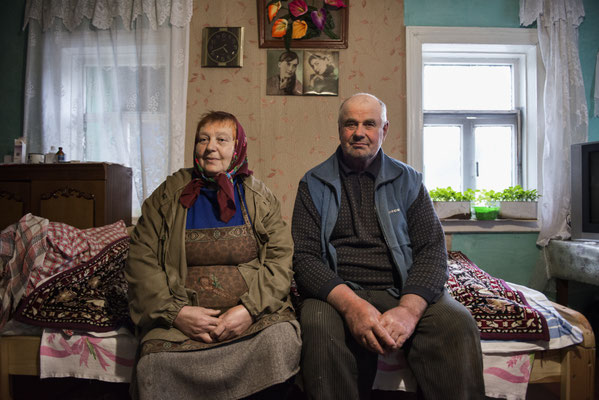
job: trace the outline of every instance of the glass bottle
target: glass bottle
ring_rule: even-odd
[[[45,163],[54,163],[56,160],[56,152],[57,154],[56,148],[55,146],[51,146],[49,151],[45,156]]]
[[[56,161],[59,162],[64,162],[65,160],[65,154],[63,151],[62,147],[59,147],[59,149],[57,153],[56,154]]]

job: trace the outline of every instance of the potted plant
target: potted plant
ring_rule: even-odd
[[[450,187],[445,188],[438,188],[434,189],[429,192],[436,212],[440,219],[471,219],[471,201],[474,200],[475,193],[472,189],[468,189],[462,193],[454,190]]]
[[[494,220],[498,218],[500,207],[499,201],[500,197],[500,193],[496,192],[492,190],[477,190],[476,200],[474,204],[473,209],[475,216],[476,220]]]
[[[537,219],[537,201],[540,196],[535,189],[525,190],[519,185],[507,188],[500,193],[500,207],[499,218],[506,219]]]

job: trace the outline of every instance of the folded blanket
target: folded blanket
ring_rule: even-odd
[[[124,324],[130,324],[127,294],[128,287],[123,271],[129,248],[129,237],[124,237],[108,245],[89,261],[57,274],[43,282],[29,295],[23,298],[13,318],[18,321],[38,326],[65,329],[75,329],[85,331],[103,332],[113,330]]]
[[[521,292],[512,289],[502,280],[491,276],[480,269],[462,253],[458,251],[449,251],[448,256],[449,278],[446,286],[452,296],[466,307],[471,312],[480,330],[482,339],[527,340],[543,340],[548,341],[550,337],[547,322],[542,313],[530,306],[525,297]]]

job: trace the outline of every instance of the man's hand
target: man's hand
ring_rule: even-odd
[[[372,305],[358,296],[346,285],[338,285],[328,295],[327,300],[344,318],[352,335],[357,342],[370,351],[380,354],[385,354],[385,348],[390,348],[395,345],[395,341],[391,337],[384,328],[380,321],[381,313]]]
[[[407,294],[401,297],[399,305],[385,312],[380,318],[380,322],[389,335],[395,343],[386,350],[395,350],[401,348],[405,342],[413,333],[417,324],[425,310],[427,306],[427,302],[420,296],[413,294]]]
[[[192,339],[209,343],[214,342],[209,333],[219,324],[219,319],[215,317],[220,314],[220,310],[208,309],[208,308],[192,306],[184,306],[179,312],[173,323],[173,326]]]
[[[233,307],[221,315],[218,319],[219,321],[217,326],[210,333],[211,338],[216,341],[222,341],[237,337],[247,330],[251,325],[253,321],[249,311],[242,305],[238,305]]]

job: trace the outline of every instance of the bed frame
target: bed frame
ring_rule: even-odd
[[[530,378],[528,384],[560,383],[561,400],[594,400],[594,387],[596,354],[594,333],[588,321],[581,313],[557,303],[552,303],[553,307],[571,324],[580,328],[583,333],[583,340],[580,344],[559,349],[536,352]]]
[[[579,327],[583,333],[583,342],[578,345],[555,350],[540,351],[536,353],[530,378],[530,384],[561,383],[561,400],[593,400],[596,352],[594,335],[591,327],[587,320],[581,313],[561,305],[553,303],[553,305],[560,314],[573,325]],[[40,337],[32,336],[5,336],[0,338],[0,400],[12,400],[10,375],[30,375],[37,376],[40,372],[39,350],[40,346]]]

